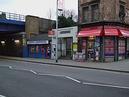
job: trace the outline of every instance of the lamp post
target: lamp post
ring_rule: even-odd
[[[56,2],[56,59],[55,57],[57,63],[58,61],[58,0]]]

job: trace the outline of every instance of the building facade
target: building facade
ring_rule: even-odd
[[[25,30],[27,38],[27,42],[28,54],[29,57],[38,58],[51,58],[51,38],[48,37],[48,30],[51,28],[52,24],[54,21],[49,19],[39,18],[41,17],[32,16],[28,15],[30,16],[26,16],[26,23]]]
[[[58,58],[69,59],[73,59],[73,56],[74,52],[77,52],[77,35],[78,27],[76,26],[72,27],[60,28],[58,30],[58,35],[57,33],[58,37]],[[51,55],[51,59],[55,59],[57,57],[55,56],[56,50],[55,52],[56,48],[55,50],[56,47],[56,29],[51,30],[55,33],[55,34],[49,36],[52,38],[51,49],[51,53],[52,51]]]
[[[119,60],[128,58],[129,54],[128,55],[129,49],[129,6],[129,0],[111,0],[110,2],[107,0],[79,0],[79,19],[80,27],[79,25],[80,32],[78,33],[79,41],[78,41],[80,46],[78,46],[78,51],[84,53],[85,57],[85,60],[106,62],[109,61],[117,61]]]
[[[79,0],[79,14],[81,21],[80,19],[80,23],[86,23],[100,21],[107,21],[122,22],[129,23],[129,0],[111,0],[110,2],[107,0]]]

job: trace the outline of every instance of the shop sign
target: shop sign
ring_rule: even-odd
[[[42,41],[27,41],[27,44],[34,44],[32,45],[37,44],[48,44],[49,43],[48,40],[44,40]]]
[[[55,35],[55,31],[51,30],[49,30],[48,33],[48,37],[53,37]]]
[[[71,33],[71,31],[61,31],[60,34],[67,34]]]

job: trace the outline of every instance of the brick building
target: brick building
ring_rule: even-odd
[[[102,21],[122,22],[129,23],[129,0],[110,0],[110,3],[109,0],[78,0],[80,1],[79,4],[80,16],[82,19],[82,21],[80,22],[85,23],[91,22]]]
[[[54,22],[53,20],[42,18],[34,16],[32,16],[28,15],[27,17],[26,15],[25,29],[26,34],[27,32],[28,39],[32,38],[32,37],[42,34],[48,34],[48,30],[50,29]]]
[[[51,25],[55,22],[53,20],[41,18],[40,17],[32,16],[29,15],[27,16],[26,17],[25,31],[27,35],[27,39],[28,55],[29,57],[42,58],[50,58],[51,56],[50,57],[51,53],[50,55],[51,43],[51,39],[52,38],[48,37],[48,30],[53,26]]]
[[[79,19],[80,27],[79,25],[80,31],[78,34],[79,40],[79,47],[79,51],[85,54],[85,59],[87,60],[100,61],[104,62],[105,61],[116,61],[128,58],[129,56],[129,32],[129,0],[86,0],[79,0]]]

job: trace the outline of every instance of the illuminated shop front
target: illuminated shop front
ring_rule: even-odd
[[[51,54],[51,48],[50,41],[46,40],[39,40],[37,41],[28,41],[27,43],[29,51],[29,57],[36,58],[50,58]]]
[[[129,28],[128,28],[129,26],[121,23],[102,22],[101,22],[98,23],[86,24],[81,25],[81,28],[79,33],[78,34],[78,44],[79,46],[78,51],[84,53],[85,55],[85,60],[92,61],[98,61],[105,62],[116,61],[128,58],[129,56]]]

